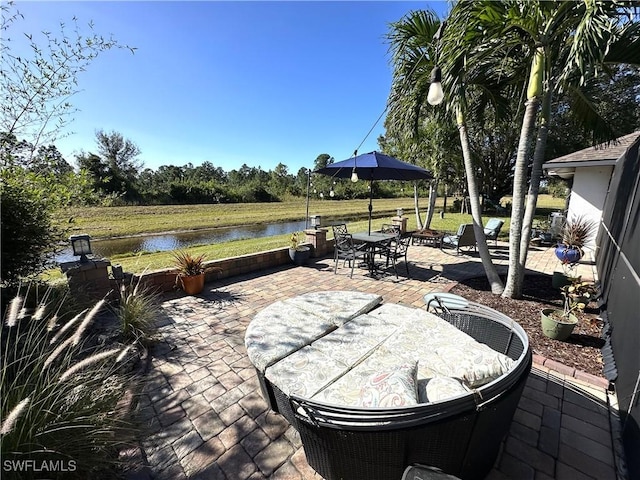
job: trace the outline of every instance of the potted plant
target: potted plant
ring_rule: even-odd
[[[202,292],[204,285],[206,269],[204,264],[206,256],[203,254],[195,256],[185,251],[178,251],[173,253],[174,262],[178,272],[176,279],[176,285],[178,285],[189,295],[194,295]]]
[[[307,263],[311,255],[311,247],[308,245],[301,245],[300,232],[292,232],[290,239],[289,255],[294,264],[299,265],[303,265]]]
[[[561,243],[558,244],[555,250],[556,257],[564,264],[574,264],[578,262],[584,254],[583,248],[592,235],[596,227],[596,222],[583,215],[579,215],[567,220],[563,228]]]
[[[592,282],[582,282],[579,278],[561,288],[564,299],[564,306],[563,310],[553,309],[543,309],[541,313],[541,319],[543,334],[551,339],[564,340],[570,336],[578,321],[575,312],[582,312],[586,306],[594,296],[596,292],[595,287]]]

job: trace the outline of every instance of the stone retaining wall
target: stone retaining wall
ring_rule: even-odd
[[[118,266],[114,265],[107,259],[91,259],[84,263],[76,261],[60,265],[62,269],[66,274],[72,291],[86,290],[92,294],[93,298],[101,298],[109,291],[117,291],[120,282],[123,278],[121,267],[117,275]],[[239,256],[209,261],[204,264],[208,270],[204,282],[211,282],[225,278],[263,270],[292,263],[289,254],[288,248],[281,248]],[[146,272],[142,276],[138,274],[124,273],[125,281],[133,281],[158,292],[167,292],[176,288],[177,269],[170,268]],[[326,237],[327,229],[311,229],[305,230],[306,236],[304,244],[312,247],[312,257],[322,257],[333,249],[333,240],[327,241]],[[112,269],[110,274],[108,270],[110,265]]]

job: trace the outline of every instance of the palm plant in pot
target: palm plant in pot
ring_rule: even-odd
[[[293,232],[290,237],[289,255],[294,264],[299,265],[303,265],[307,263],[310,257],[311,253],[311,247],[308,245],[301,245],[300,232]]]
[[[541,311],[541,319],[543,334],[551,339],[564,340],[570,336],[578,321],[577,312],[582,312],[588,303],[594,298],[596,291],[594,284],[590,282],[583,282],[578,278],[571,283],[562,287],[562,292],[564,299],[564,306],[563,310],[549,308]]]
[[[177,251],[173,253],[175,267],[178,272],[176,279],[176,285],[180,286],[188,295],[194,295],[200,293],[204,288],[206,268],[204,263],[206,258],[205,254],[196,256],[184,251]]]
[[[583,248],[590,239],[594,232],[597,226],[596,222],[583,215],[577,215],[566,221],[562,230],[561,240],[555,248],[555,254],[562,264],[564,272],[554,272],[552,282],[553,286],[559,288],[575,283],[581,279],[570,272],[584,254]]]

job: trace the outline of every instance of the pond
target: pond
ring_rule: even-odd
[[[268,224],[261,224],[220,228],[183,232],[156,234],[123,238],[100,240],[92,240],[91,244],[92,250],[95,256],[108,258],[118,254],[130,253],[164,251],[179,249],[197,245],[206,245],[235,240],[275,236],[305,229],[305,220],[298,221]],[[78,259],[72,255],[72,248],[68,247],[55,257],[55,261],[62,263]]]

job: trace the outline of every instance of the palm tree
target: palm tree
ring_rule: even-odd
[[[415,136],[419,130],[419,124],[424,118],[423,109],[429,88],[431,72],[435,65],[438,55],[439,42],[433,40],[441,25],[435,14],[430,11],[418,11],[411,13],[399,22],[392,24],[392,31],[388,37],[392,45],[394,68],[393,84],[389,102],[388,129],[406,137]],[[500,293],[504,287],[492,262],[484,234],[474,164],[472,157],[464,119],[464,88],[459,88],[456,96],[449,95],[449,112],[455,111],[466,174],[475,233],[478,240],[478,250],[489,282],[494,293]],[[441,112],[434,115],[442,116]]]
[[[553,94],[571,86],[579,86],[587,76],[596,74],[611,47],[621,40],[631,38],[629,23],[621,22],[620,14],[629,11],[623,9],[630,2],[580,2],[510,1],[496,2],[488,0],[470,2],[459,2],[453,8],[448,22],[444,63],[448,66],[446,79],[454,84],[460,84],[459,76],[468,75],[468,65],[481,65],[501,75],[521,74],[523,65],[528,69],[527,92],[514,173],[510,244],[509,271],[503,296],[517,298],[521,296],[524,269],[530,229],[536,202],[547,135]],[[539,108],[542,102],[543,108],[533,158],[532,177],[528,178],[527,172]],[[525,212],[526,184],[529,183],[529,201]],[[610,141],[614,137],[611,131],[601,130]],[[616,55],[621,56],[621,49],[615,49]]]
[[[425,134],[425,129],[422,123],[424,116],[419,106],[429,86],[428,82],[424,80],[424,72],[431,69],[434,52],[429,43],[441,24],[433,10],[411,12],[401,20],[392,24],[391,31],[387,37],[390,43],[393,56],[394,78],[388,104],[389,111],[385,121],[386,134],[382,141],[387,147],[391,146],[393,151],[388,152],[406,160],[420,165],[433,171],[435,178],[430,184],[429,203],[425,223],[423,224],[419,205],[417,184],[414,184],[414,205],[418,228],[427,227],[433,212],[438,184],[441,176],[441,165],[446,154],[445,148],[434,148],[435,137]]]

